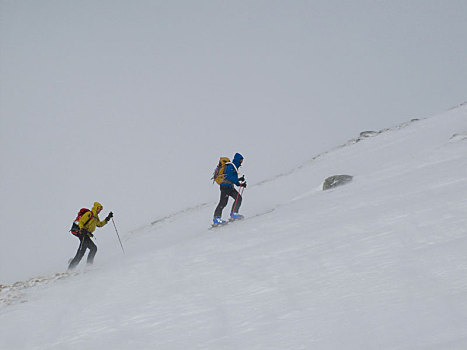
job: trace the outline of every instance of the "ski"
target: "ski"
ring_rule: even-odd
[[[210,230],[222,227],[222,226],[226,226],[231,223],[238,221],[243,221],[252,219],[260,217],[271,213],[275,211],[279,206],[278,206],[269,209],[259,213],[246,217],[244,217],[240,219],[230,219],[223,224],[217,225],[211,225]]]
[[[224,223],[220,224],[212,224],[210,228],[209,229],[211,230],[220,228],[224,226],[227,226],[229,223],[229,221],[225,221]]]
[[[217,229],[221,227],[227,226],[227,225],[237,221],[241,221],[245,220],[245,218],[233,219],[232,218],[228,220],[221,224],[216,224],[218,225],[212,224],[211,227],[208,229],[212,230],[213,229]]]

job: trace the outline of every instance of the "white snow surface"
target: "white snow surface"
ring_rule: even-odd
[[[437,116],[400,125],[356,142],[351,142],[315,157],[286,173],[268,177],[246,189],[241,211],[248,219],[210,231],[210,222],[218,194],[206,203],[197,203],[132,231],[120,233],[126,254],[122,253],[112,224],[102,228],[114,238],[115,246],[101,241],[94,266],[87,270],[80,265],[78,274],[63,278],[46,277],[3,288],[0,293],[0,349],[347,349],[467,349],[467,106],[463,105]],[[320,190],[325,177],[344,173],[355,177],[351,183],[328,191]],[[258,167],[262,164],[249,164],[247,168]],[[227,216],[232,200],[223,213]]]

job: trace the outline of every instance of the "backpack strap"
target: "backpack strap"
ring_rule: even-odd
[[[233,165],[234,168],[237,174],[238,174],[238,168],[236,166],[233,162],[230,162],[226,164],[230,164]]]
[[[221,183],[225,184],[234,185],[234,183],[228,180],[224,177],[223,182]],[[227,170],[227,165],[231,164],[234,168],[238,175],[238,170],[236,166],[231,162],[229,162],[225,164]]]
[[[85,223],[84,225],[83,223],[83,228],[86,226],[93,217],[93,214],[91,210],[88,211],[92,214],[91,215],[90,217]],[[78,227],[79,229],[79,224]]]
[[[86,226],[93,217],[93,214],[91,210],[89,211],[91,214],[91,216],[90,217],[83,226],[83,227]]]
[[[76,220],[73,224],[71,229],[69,230],[74,234],[78,234],[80,233],[79,224],[76,224]],[[83,227],[86,226],[93,217],[93,214],[91,210],[88,211],[92,214],[91,215],[90,218],[89,218],[83,226]]]

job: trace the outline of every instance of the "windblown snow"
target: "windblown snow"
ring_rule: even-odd
[[[310,150],[310,159],[291,171],[253,183],[245,190],[242,211],[246,219],[215,230],[208,230],[217,199],[217,191],[209,203],[198,203],[130,232],[120,232],[126,255],[116,246],[98,246],[102,250],[115,249],[113,256],[97,256],[94,267],[70,276],[59,274],[0,287],[0,349],[357,349],[467,349],[467,105],[462,105],[443,114],[363,136],[318,156]],[[353,182],[322,192],[324,178],[339,174],[353,175]]]

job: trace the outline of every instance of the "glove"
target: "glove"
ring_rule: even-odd
[[[244,175],[238,179],[240,182],[245,182],[245,179]]]
[[[105,219],[107,222],[110,221],[110,220],[113,216],[113,214],[111,211]]]
[[[89,232],[87,233],[88,237],[90,237],[91,238],[95,236],[91,233]]]
[[[247,187],[247,183],[245,182],[241,183],[240,182],[240,187],[242,187],[246,188]]]

